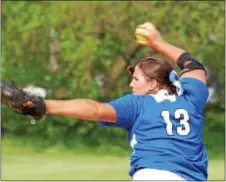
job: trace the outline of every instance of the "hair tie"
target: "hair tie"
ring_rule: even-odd
[[[183,89],[179,80],[177,72],[174,70],[172,70],[169,75],[169,79],[176,88],[177,93],[178,95],[182,95],[183,93]]]

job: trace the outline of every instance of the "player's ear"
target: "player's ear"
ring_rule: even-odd
[[[158,87],[158,83],[156,79],[151,79],[149,83],[149,88],[151,92],[155,91]]]

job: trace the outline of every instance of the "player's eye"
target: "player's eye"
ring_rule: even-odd
[[[137,77],[133,77],[133,80],[138,81],[138,78]]]

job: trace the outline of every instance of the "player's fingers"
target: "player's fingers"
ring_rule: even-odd
[[[34,103],[32,101],[28,101],[22,105],[25,107],[30,106],[32,106]]]
[[[145,23],[144,23],[140,25],[137,26],[137,28],[142,28],[147,30],[150,31],[154,28],[156,27],[152,24],[153,23],[147,22]]]
[[[145,27],[151,24],[150,22],[145,22],[139,25],[137,26],[141,27]]]
[[[139,44],[147,46],[148,44],[149,37],[148,32],[146,29],[142,28],[137,28],[135,32],[135,34],[137,41]]]
[[[135,32],[136,35],[141,35],[147,38],[148,39],[149,38],[149,34],[147,30],[142,28],[137,28]]]
[[[149,38],[148,33],[145,29],[137,28],[135,32],[135,35],[138,43],[144,45],[148,45],[148,42]]]
[[[148,45],[147,41],[137,41],[138,44],[139,42],[139,44],[147,46]]]

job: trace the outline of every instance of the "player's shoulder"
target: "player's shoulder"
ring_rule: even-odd
[[[200,80],[192,77],[184,77],[180,79],[180,83],[181,83],[183,90],[182,98],[183,96],[183,98],[194,106],[197,107],[195,108],[201,111],[204,107],[208,98],[209,94],[209,90],[207,84]]]
[[[185,81],[197,83],[201,83],[205,85],[207,84],[203,81],[202,81],[199,79],[192,77],[186,76],[188,77],[184,77],[180,78],[180,81],[183,81],[181,80]]]
[[[185,77],[180,79],[180,82],[184,91],[186,91],[183,93],[187,94],[185,93],[191,94],[199,98],[200,97],[205,99],[203,100],[206,100],[209,94],[209,92],[208,87],[206,83],[198,79],[191,77]]]
[[[129,102],[137,105],[142,105],[147,102],[150,104],[150,103],[155,102],[154,99],[155,101],[154,97],[153,97],[150,95],[138,95],[131,93],[127,94],[126,94],[119,98],[121,100],[125,102]]]
[[[146,96],[147,95],[138,95],[131,93],[127,93],[125,94],[119,98],[133,99],[140,99]]]
[[[137,102],[137,104],[141,102],[142,98],[142,96],[133,94],[131,93],[126,93],[126,94],[120,97],[113,101],[119,101],[128,103],[128,102],[136,104]]]
[[[208,88],[206,83],[200,80],[193,77],[184,77],[180,79],[180,83],[183,85],[191,85],[195,87],[193,87],[194,89],[198,87],[198,88],[202,88],[204,89]]]
[[[133,100],[139,99],[139,95],[135,95],[131,93],[126,93],[126,94],[120,97],[119,99],[135,99]]]

